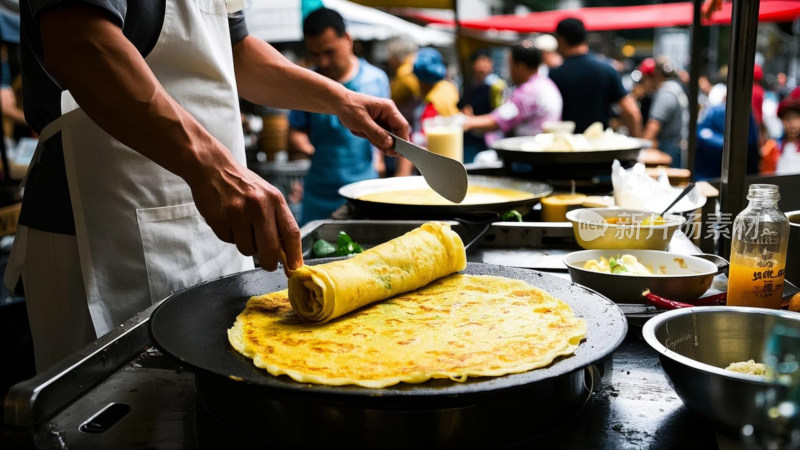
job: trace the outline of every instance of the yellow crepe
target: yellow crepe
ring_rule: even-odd
[[[576,317],[568,304],[522,281],[499,277],[455,274],[436,281],[421,289],[378,303],[326,324],[309,324],[293,313],[285,290],[251,298],[228,332],[229,341],[234,348],[272,375],[287,375],[296,381],[329,385],[352,384],[372,388],[381,388],[402,382],[420,383],[433,378],[447,378],[464,382],[468,377],[493,376],[523,372],[549,365],[556,357],[573,354],[586,333],[586,321]]]
[[[422,287],[434,280],[464,269],[466,265],[466,256],[462,240],[447,224],[439,222],[429,222],[403,235],[347,259],[325,264],[299,267],[289,278],[288,296],[292,307],[299,317],[310,321],[324,323],[368,304]]]
[[[382,203],[419,205],[449,205],[454,204],[429,188],[417,189],[377,192],[363,195],[357,198],[360,200]],[[469,185],[465,199],[459,205],[470,205],[502,203],[530,199],[534,197],[532,193],[519,190],[473,185]]]

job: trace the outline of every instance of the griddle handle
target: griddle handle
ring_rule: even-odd
[[[465,251],[468,251],[470,247],[483,237],[490,229],[493,223],[501,220],[501,214],[496,212],[487,212],[488,218],[480,220],[474,220],[459,218],[453,219],[458,222],[465,227],[466,227],[469,238],[468,242],[464,245]]]

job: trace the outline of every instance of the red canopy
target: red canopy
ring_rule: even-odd
[[[691,25],[693,20],[693,4],[688,2],[618,7],[594,7],[536,12],[523,15],[502,15],[473,20],[461,20],[462,27],[483,30],[503,30],[521,32],[554,32],[558,21],[568,17],[576,17],[583,21],[588,31],[600,31],[681,26]],[[759,6],[759,21],[768,22],[790,22],[800,15],[800,0],[761,0]],[[713,13],[711,19],[702,21],[704,25],[726,25],[731,23],[731,3],[725,2],[720,11]],[[453,21],[427,15],[416,15],[415,17],[434,23],[453,25]]]

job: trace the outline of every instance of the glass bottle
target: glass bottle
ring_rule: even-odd
[[[727,302],[728,306],[746,306],[779,309],[782,298],[789,231],[789,223],[787,217],[778,208],[777,203],[780,198],[777,186],[766,184],[754,184],[749,187],[748,197],[749,204],[734,220],[733,227],[729,274]]]

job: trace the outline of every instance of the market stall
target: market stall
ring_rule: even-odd
[[[19,443],[49,448],[58,441],[75,448],[130,447],[141,441],[155,447],[208,448],[218,447],[265,448],[292,446],[334,447],[353,446],[396,448],[411,445],[446,447],[492,447],[537,448],[557,443],[573,448],[617,448],[627,445],[681,447],[717,443],[716,429],[684,407],[658,368],[657,358],[639,338],[642,323],[658,312],[647,305],[628,305],[620,309],[585,288],[571,283],[560,273],[543,275],[549,290],[573,301],[586,301],[587,315],[601,320],[577,358],[564,359],[546,371],[536,371],[475,383],[442,382],[377,389],[313,386],[255,373],[267,385],[234,382],[220,374],[251,373],[251,366],[215,339],[211,329],[203,325],[191,333],[169,324],[192,326],[191,320],[169,321],[167,316],[180,312],[179,301],[160,312],[154,338],[164,340],[192,334],[210,344],[188,346],[183,350],[208,358],[202,363],[186,353],[184,362],[168,356],[153,344],[151,333],[154,307],[47,372],[14,387],[6,401],[6,429]],[[541,278],[539,271],[557,267],[565,254],[578,248],[569,224],[497,223],[473,248],[468,259],[474,270],[493,268],[505,276]],[[208,304],[229,304],[224,313],[203,306],[190,315],[226,326],[238,312],[242,296],[260,292],[260,285],[278,276],[256,270],[205,285]],[[366,248],[418,227],[419,221],[321,221],[303,228],[305,248],[320,238],[329,239],[341,230],[359,238]],[[672,241],[671,249],[678,252],[692,251],[693,244],[682,236]],[[294,427],[307,425],[309,420],[328,433],[301,432]],[[453,227],[465,236],[468,231],[455,221]],[[183,297],[202,291],[189,289]],[[254,395],[263,398],[253,405]]]
[[[395,200],[378,208],[352,191],[344,193],[355,207],[352,219],[314,221],[301,228],[303,250],[309,264],[318,264],[311,252],[320,240],[334,241],[344,232],[369,250],[420,226],[427,219],[444,220],[466,245],[464,274],[498,276],[525,282],[561,298],[588,327],[573,355],[562,355],[536,370],[470,379],[440,379],[378,387],[314,383],[258,369],[229,345],[225,334],[250,297],[287,288],[285,274],[257,269],[218,278],[174,293],[39,375],[13,386],[5,400],[3,438],[13,447],[59,448],[284,448],[288,447],[463,448],[618,448],[623,447],[710,448],[738,444],[742,426],[726,427],[688,407],[687,398],[672,387],[674,380],[662,371],[662,355],[642,339],[642,327],[676,301],[610,298],[573,280],[564,259],[582,247],[580,221],[542,222],[541,198],[553,192],[553,186],[543,181],[495,177],[495,189],[530,194],[521,201],[477,200],[477,206],[405,204]],[[747,184],[741,165],[744,150],[734,145],[744,119],[744,99],[752,72],[753,20],[758,2],[743,0],[733,3],[733,28],[737,39],[731,46],[730,114],[722,185],[723,213],[737,213]],[[661,243],[682,271],[689,256],[701,252],[696,238],[677,228],[688,220],[680,214],[668,215],[672,205],[651,206],[647,220],[634,225],[651,233],[643,241]],[[728,284],[720,264],[702,275],[702,296],[720,299]],[[571,166],[578,163],[566,155],[539,153],[526,162]],[[601,217],[604,233],[624,217]],[[622,151],[630,163],[639,146],[605,151]],[[416,250],[411,257],[427,262],[431,255]],[[673,345],[692,341],[691,334],[681,334]],[[651,237],[654,230],[672,233],[660,240]],[[588,153],[608,166],[607,154]],[[705,205],[705,198],[686,210],[693,213]],[[638,235],[617,238],[626,243],[638,241]],[[388,188],[404,190],[403,179]],[[506,209],[522,210],[505,218]],[[470,226],[476,223],[483,226],[479,234]],[[486,211],[492,214],[488,221],[479,215]],[[480,319],[491,326],[491,316]],[[435,333],[435,324],[423,329]]]

